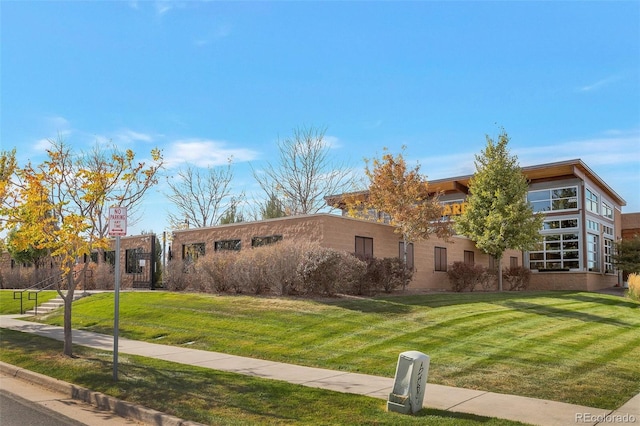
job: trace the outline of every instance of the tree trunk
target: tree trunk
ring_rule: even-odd
[[[407,269],[407,240],[405,236],[403,234],[403,275],[402,279],[403,285],[403,292],[406,290],[407,282],[406,283]]]
[[[64,355],[71,357],[73,356],[72,341],[72,306],[75,286],[75,282],[72,271],[70,271],[67,276],[67,292],[66,296],[61,293],[60,294],[64,301],[64,321],[63,325],[64,335],[64,342],[63,351]]]
[[[498,265],[498,289],[501,293],[503,290],[503,285],[502,266],[501,261],[502,257],[500,257],[497,259]]]

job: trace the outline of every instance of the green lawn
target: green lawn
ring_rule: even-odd
[[[523,423],[433,409],[423,409],[414,416],[385,412],[385,400],[289,384],[282,381],[262,379],[141,357],[119,354],[118,382],[112,381],[112,353],[74,346],[75,359],[61,356],[62,342],[9,330],[0,332],[0,360],[125,400],[185,419],[213,425],[282,425],[303,424],[326,425],[411,425],[430,424],[446,426],[517,426]]]
[[[0,315],[15,314],[20,314],[20,294],[15,294],[18,299],[14,299],[14,292],[20,292],[20,290],[0,290]],[[39,293],[37,297],[38,306],[45,302],[58,296],[57,290],[44,290]],[[26,292],[22,292],[22,299],[23,311],[25,311],[33,308],[35,304],[35,300],[28,300],[29,294],[30,292],[24,291]],[[30,297],[35,298],[35,295]]]
[[[130,338],[215,351],[311,366],[393,377],[398,353],[408,350],[417,350],[432,356],[428,382],[534,397],[614,410],[640,391],[640,304],[620,297],[585,292],[526,292],[443,294],[365,298],[339,298],[313,301],[292,299],[242,296],[219,296],[162,292],[122,292],[120,303],[120,336]],[[110,334],[113,324],[113,294],[99,294],[74,303],[74,327]],[[48,317],[47,323],[62,325],[62,317],[61,313]]]

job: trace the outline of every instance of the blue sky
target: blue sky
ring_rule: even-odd
[[[187,162],[197,166],[219,165],[234,156],[234,190],[259,199],[260,192],[249,170],[275,160],[276,142],[300,126],[326,127],[334,156],[361,171],[364,157],[379,156],[385,146],[395,153],[405,144],[408,162],[418,162],[430,180],[474,173],[473,158],[485,145],[485,135],[497,136],[503,126],[511,138],[510,148],[522,166],[580,158],[628,202],[623,212],[640,212],[640,1],[564,2],[481,1],[346,2],[84,1],[0,1],[1,37],[1,108],[0,145],[5,150],[17,147],[20,161],[42,161],[47,139],[60,135],[80,150],[109,140],[144,157],[155,145],[163,150],[169,176]],[[172,207],[163,199],[164,181],[144,200],[145,219],[130,227],[130,235],[141,230],[160,232],[167,229],[166,212]]]

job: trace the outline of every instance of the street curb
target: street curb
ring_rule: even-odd
[[[0,361],[0,372],[10,376],[48,389],[68,396],[73,399],[82,401],[91,405],[101,410],[110,411],[121,417],[143,422],[147,424],[158,426],[205,426],[204,424],[185,420],[151,409],[135,404],[120,400],[116,398],[47,376]]]

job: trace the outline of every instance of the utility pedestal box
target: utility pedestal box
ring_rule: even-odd
[[[400,354],[398,360],[393,389],[389,396],[387,404],[387,410],[404,414],[415,413],[422,409],[430,360],[429,356],[417,351],[408,351]]]

